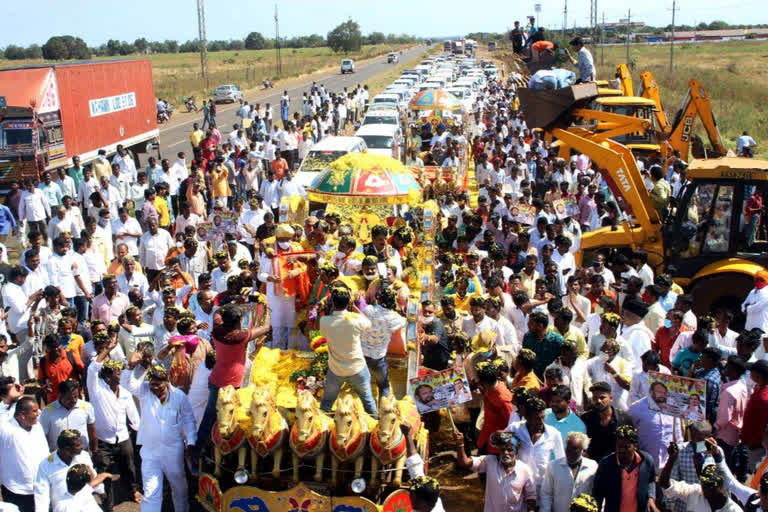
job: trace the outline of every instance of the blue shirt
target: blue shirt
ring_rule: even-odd
[[[701,354],[692,351],[689,346],[678,352],[672,362],[672,367],[680,369],[683,375],[687,374],[694,362],[695,362],[700,358]]]
[[[722,381],[720,373],[717,368],[708,369],[700,368],[694,372],[693,378],[706,380],[706,412],[707,420],[714,424],[717,418],[717,414]]]
[[[11,211],[8,207],[4,205],[0,205],[0,235],[8,235],[11,230],[17,229],[17,224],[16,220]]]
[[[549,407],[545,412],[545,424],[554,427],[561,434],[564,446],[567,435],[571,432],[580,432],[586,434],[586,427],[582,420],[572,411],[569,410],[569,414],[561,420],[558,419],[553,411]]]
[[[49,183],[47,186],[44,182],[39,185],[39,189],[43,192],[48,202],[50,207],[60,206],[61,202],[62,195],[61,188],[54,182]]]

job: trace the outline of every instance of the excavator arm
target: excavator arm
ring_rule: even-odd
[[[692,78],[689,82],[689,88],[680,110],[677,115],[671,128],[671,132],[668,140],[672,147],[680,152],[681,157],[687,160],[689,156],[696,116],[700,118],[704,127],[713,150],[723,156],[727,154],[727,150],[723,144],[711,106],[709,94],[700,82]]]
[[[633,82],[631,74],[626,64],[617,64],[615,75],[616,79],[618,79],[620,88],[624,96],[633,96],[634,94]]]
[[[670,133],[672,130],[662,106],[659,89],[658,85],[651,72],[647,71],[640,74],[641,83],[638,96],[649,99],[655,102],[656,106],[656,110],[654,113],[659,130],[666,134]]]
[[[658,214],[653,205],[641,174],[630,150],[624,146],[609,139],[602,139],[602,134],[595,134],[581,130],[573,131],[557,128],[552,131],[552,136],[556,138],[566,146],[587,155],[610,179],[632,214],[635,221],[642,228],[640,231],[645,239],[657,241],[661,235],[661,221]],[[641,245],[645,240],[633,240],[636,244]]]
[[[604,111],[600,111],[588,109],[574,109],[571,115],[575,118],[579,118],[587,122],[593,122],[597,124],[592,127],[602,140],[622,136],[632,133],[643,133],[652,129],[652,124],[650,120],[639,117],[630,116]]]

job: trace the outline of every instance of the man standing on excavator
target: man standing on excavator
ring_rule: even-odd
[[[578,72],[577,76],[578,78],[577,83],[596,81],[596,72],[593,58],[590,52],[586,47],[581,37],[576,37],[569,42],[569,44],[577,53],[577,58],[574,58],[572,54],[567,49],[565,50],[569,57],[573,65],[577,66]]]

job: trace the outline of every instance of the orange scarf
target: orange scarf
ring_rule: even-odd
[[[281,292],[287,296],[293,296],[298,298],[297,305],[297,309],[307,302],[311,289],[310,281],[306,265],[299,261],[289,262],[289,257],[313,254],[315,252],[293,252],[293,247],[287,251],[283,251],[276,244],[275,249],[275,256],[272,260],[275,274],[281,277],[281,282],[275,285],[276,289],[279,287]]]

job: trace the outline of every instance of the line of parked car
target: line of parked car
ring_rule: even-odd
[[[299,168],[296,178],[297,182],[306,186],[331,162],[347,153],[366,151],[376,154],[397,157],[403,154],[405,140],[401,120],[407,114],[410,100],[421,91],[427,89],[443,89],[458,97],[465,112],[471,112],[479,91],[483,89],[488,80],[495,79],[499,72],[493,64],[467,57],[445,53],[437,56],[426,58],[412,69],[407,69],[383,91],[371,99],[367,110],[354,137],[326,137],[313,146]]]

